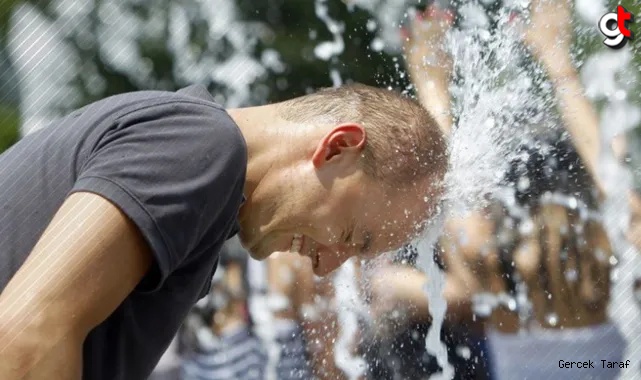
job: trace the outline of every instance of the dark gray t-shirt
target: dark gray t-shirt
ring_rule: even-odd
[[[192,86],[177,92],[144,91],[114,96],[89,105],[26,137],[0,156],[0,291],[4,288],[25,260],[57,210],[71,193],[82,191],[96,193],[116,204],[136,224],[151,247],[155,258],[153,267],[135,291],[129,295],[109,318],[90,333],[84,344],[84,378],[93,380],[144,379],[149,375],[192,305],[207,292],[217,263],[219,250],[226,239],[238,231],[237,214],[242,203],[247,157],[245,142],[236,124],[203,87]]]

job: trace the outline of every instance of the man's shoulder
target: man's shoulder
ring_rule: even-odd
[[[222,105],[218,104],[204,86],[198,85],[193,85],[174,92],[168,91],[139,91],[121,94],[102,100],[118,110],[112,115],[120,123],[124,125],[143,122],[155,124],[172,124],[171,120],[180,125],[179,131],[186,133],[198,130],[197,126],[201,126],[199,136],[204,139],[211,138],[211,143],[226,148],[238,148],[242,151],[246,152],[246,146],[244,138],[237,125]]]
[[[84,110],[91,108],[109,109],[113,110],[115,118],[121,118],[136,112],[151,108],[172,108],[176,103],[190,104],[195,108],[207,109],[215,113],[226,112],[220,104],[216,103],[214,99],[203,86],[195,85],[174,91],[147,90],[128,92],[110,96],[89,105],[78,111]]]

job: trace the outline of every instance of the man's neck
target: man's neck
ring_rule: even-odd
[[[291,128],[287,128],[288,122],[281,119],[278,115],[273,105],[261,106],[226,110],[241,130],[246,143],[248,154],[248,161],[245,186],[245,197],[250,198],[254,191],[263,180],[268,171],[278,170],[279,163],[290,161],[294,152],[291,148]]]

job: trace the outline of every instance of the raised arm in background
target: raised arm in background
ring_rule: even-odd
[[[408,29],[404,29],[404,50],[406,58],[406,66],[420,102],[431,114],[436,120],[445,136],[449,136],[452,128],[452,120],[449,87],[452,65],[450,57],[444,50],[445,35],[453,21],[453,15],[432,5],[425,13],[418,13],[415,18],[410,24]]]
[[[524,40],[532,53],[546,69],[550,79],[553,83],[560,113],[566,129],[569,133],[582,160],[602,191],[603,187],[597,175],[597,169],[600,152],[599,127],[599,122],[597,113],[591,102],[587,98],[578,73],[572,61],[570,53],[573,31],[572,23],[567,21],[572,19],[571,8],[571,0],[534,0],[531,4],[531,15],[529,25],[524,34]]]
[[[571,23],[566,22],[571,19],[571,0],[534,0],[531,5],[532,10],[530,22],[525,34],[525,41],[533,54],[545,68],[553,84],[561,116],[578,152],[601,193],[604,194],[605,187],[598,175],[598,162],[600,154],[599,123],[598,115],[593,105],[586,96],[577,70],[572,61],[570,53],[573,29]],[[641,251],[641,197],[635,193],[629,193],[631,215],[630,226],[628,233],[629,240]],[[620,159],[625,155],[625,142],[622,135],[613,141],[611,145],[615,156]]]

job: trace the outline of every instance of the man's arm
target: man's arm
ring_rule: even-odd
[[[101,197],[88,193],[75,193],[66,200],[23,265],[0,295],[0,371],[3,379],[65,379],[80,378],[82,370],[82,345],[87,334],[110,315],[136,286],[149,268],[152,256],[148,247],[135,225],[115,206]]]

